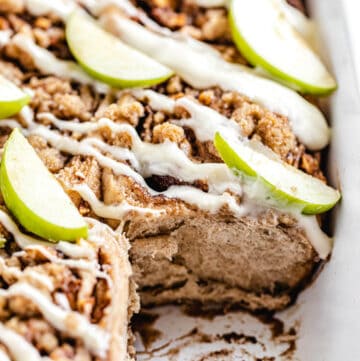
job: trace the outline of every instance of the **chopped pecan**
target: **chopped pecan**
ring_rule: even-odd
[[[184,26],[187,22],[187,18],[186,14],[182,13],[178,13],[174,11],[170,8],[163,7],[160,7],[153,9],[152,14],[155,19],[161,24],[173,30],[178,29]]]

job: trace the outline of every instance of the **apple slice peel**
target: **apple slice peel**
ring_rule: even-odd
[[[150,57],[127,45],[117,38],[100,27],[91,17],[81,10],[76,10],[67,21],[66,26],[66,37],[70,50],[81,66],[93,77],[114,87],[122,88],[151,86],[162,82],[169,78],[173,73],[170,69],[154,60]]]
[[[260,193],[262,199],[265,195],[274,203],[282,207],[287,205],[300,210],[305,214],[317,214],[325,212],[333,207],[340,199],[340,192],[328,186],[320,180],[305,173],[285,163],[274,153],[269,149],[265,147],[263,152],[257,147],[253,147],[251,141],[247,140],[240,140],[233,136],[225,135],[218,132],[215,136],[214,141],[215,146],[224,162],[237,174],[243,175],[249,179],[251,183],[260,182],[262,186]]]
[[[273,0],[231,0],[229,12],[229,20],[234,42],[246,59],[252,64],[262,68],[281,82],[298,91],[305,93],[319,95],[327,95],[336,89],[336,83],[318,56],[290,23],[277,2]]]
[[[0,119],[6,118],[19,112],[30,100],[30,96],[23,91],[19,88],[13,83],[1,75],[0,76]]]
[[[42,162],[36,152],[16,127],[11,134],[5,145],[0,168],[0,189],[6,206],[24,228],[29,231],[49,241],[75,241],[78,239],[87,237],[88,227],[85,221],[59,183]]]

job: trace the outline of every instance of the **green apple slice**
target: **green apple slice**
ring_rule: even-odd
[[[140,87],[151,86],[162,82],[169,78],[173,73],[170,69],[166,67],[144,54],[132,48],[125,44],[120,40],[104,30],[89,16],[85,12],[78,10],[71,15],[66,25],[66,38],[71,52],[83,68],[92,76],[112,86],[121,88],[132,87]]]
[[[0,75],[0,119],[6,118],[10,116],[19,112],[22,108],[24,106],[29,102],[30,96],[24,92],[13,83],[4,77]]]
[[[264,146],[264,149],[253,146],[251,141],[245,140],[241,141],[236,138],[222,134],[216,133],[214,141],[215,146],[224,161],[236,174],[240,173],[251,178],[252,181],[259,179],[266,189],[266,197],[268,197],[280,206],[292,206],[302,209],[303,214],[317,214],[322,213],[332,208],[340,200],[340,193],[336,190],[328,186],[318,179],[307,174],[281,161],[279,157],[269,149]]]
[[[51,241],[74,241],[78,239],[87,237],[88,228],[86,223],[61,186],[58,182],[45,166],[34,150],[18,129],[14,129],[5,145],[0,168],[0,188],[6,205],[22,226],[29,231],[39,236]]]
[[[328,94],[336,88],[336,83],[317,55],[290,23],[286,17],[280,5],[275,0],[231,0],[229,15],[230,25],[234,41],[245,58],[252,64],[264,69],[282,82],[295,89],[304,93],[320,95]]]
[[[0,248],[4,248],[7,240],[3,237],[0,237]]]

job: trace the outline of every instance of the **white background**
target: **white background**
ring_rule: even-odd
[[[360,84],[360,0],[343,0],[345,11],[347,18],[348,30],[351,43],[352,47],[353,56],[357,71],[358,85]]]

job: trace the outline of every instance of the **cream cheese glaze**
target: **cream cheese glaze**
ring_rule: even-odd
[[[164,212],[157,210],[130,205],[127,201],[123,201],[119,204],[115,205],[107,205],[100,201],[98,199],[92,190],[85,184],[80,184],[71,188],[75,191],[87,202],[88,202],[91,208],[97,216],[105,218],[113,219],[122,221],[129,212],[135,212],[139,214],[151,214],[156,215]]]
[[[177,100],[176,104],[186,109],[190,113],[191,117],[176,122],[180,125],[189,127],[194,130],[196,136],[201,142],[209,141],[213,141],[216,132],[220,132],[224,134],[228,133],[241,137],[241,130],[238,124],[233,120],[220,115],[219,113],[207,107],[199,107],[196,103],[185,97],[184,97]]]
[[[329,143],[330,132],[325,119],[320,111],[314,106],[292,90],[271,80],[259,76],[255,71],[243,66],[228,63],[211,47],[188,37],[167,31],[159,33],[150,31],[138,24],[114,12],[110,12],[103,20],[107,28],[117,35],[131,46],[143,52],[172,69],[190,84],[196,88],[219,86],[224,89],[237,91],[255,102],[260,104],[273,111],[288,117],[294,132],[301,142],[312,150],[322,149]],[[106,86],[89,78],[75,63],[53,59],[55,65],[51,66],[46,61],[53,57],[51,53],[37,46],[28,39],[22,35],[17,35],[13,41],[24,50],[30,53],[39,69],[45,73],[51,73],[76,80],[83,83],[93,84],[100,91],[106,91]],[[45,6],[42,10],[42,0],[36,0],[35,10],[29,6],[28,10],[37,14],[41,11],[45,13],[52,11],[60,15],[64,0],[54,0],[51,7]],[[124,10],[130,6],[126,0],[108,2]],[[90,1],[90,10],[95,6],[96,12],[102,12],[94,5],[95,3]],[[64,11],[62,16],[65,20],[69,14]],[[182,60],[191,58],[191,62]]]
[[[172,159],[166,158],[162,163],[162,153],[156,148],[158,159],[158,163],[150,165],[146,158],[149,156],[142,147],[155,146],[154,144],[150,144],[139,141],[138,154],[143,157],[144,165],[143,171],[150,175],[153,171],[165,173],[165,170],[173,170],[174,174],[178,169],[183,176],[193,180],[202,179],[208,180],[210,188],[216,194],[211,194],[198,190],[193,190],[193,197],[189,197],[189,188],[181,186],[175,186],[168,190],[163,192],[156,192],[147,185],[142,175],[127,165],[112,158],[105,156],[98,150],[87,143],[86,140],[80,142],[51,130],[44,126],[32,123],[29,129],[23,129],[25,134],[33,134],[41,136],[45,139],[54,147],[61,151],[75,155],[86,155],[95,157],[101,166],[111,168],[115,174],[131,177],[151,194],[156,195],[162,194],[170,198],[176,198],[181,199],[195,205],[204,210],[214,212],[218,210],[222,207],[228,205],[228,197],[221,194],[228,189],[235,190],[239,194],[241,191],[241,186],[238,180],[224,164],[201,164],[192,163],[178,147],[174,144],[169,142],[166,149],[181,155],[181,159],[175,165],[171,164]],[[75,125],[78,133],[83,126],[83,133],[88,129],[100,128],[98,123],[80,123],[62,121],[63,129],[68,126],[72,129]],[[236,214],[244,215],[244,206],[233,201],[231,208]],[[123,131],[130,130],[130,134],[138,137],[131,126],[124,124],[114,125],[112,130],[115,131],[115,126]],[[15,127],[22,128],[20,124],[15,121],[4,120],[0,122],[0,126]],[[195,170],[194,175],[190,172]],[[51,122],[52,117],[48,117]],[[158,146],[163,147],[160,143]]]
[[[300,141],[310,149],[314,150],[321,149],[328,144],[330,137],[330,132],[324,116],[315,106],[308,102],[294,91],[271,80],[260,77],[252,70],[243,66],[229,63],[222,59],[219,53],[207,45],[190,38],[163,35],[155,33],[115,12],[111,12],[103,17],[102,21],[105,27],[119,37],[129,45],[147,54],[176,72],[187,82],[195,88],[206,88],[220,85],[221,89],[236,91],[246,96],[251,100],[262,105],[273,112],[279,113],[289,118],[293,131]]]
[[[82,339],[87,348],[100,357],[105,357],[109,344],[109,334],[104,330],[97,326],[92,324],[83,316],[76,312],[70,311],[66,311],[56,305],[44,294],[36,288],[26,283],[19,282],[14,284],[5,290],[3,289],[0,290],[0,296],[4,297],[19,296],[25,297],[35,303],[38,308],[48,322],[54,327],[59,330],[67,333],[71,336]]]
[[[180,199],[213,214],[226,205],[235,216],[255,215],[269,207],[252,201],[245,188],[224,164],[195,163],[174,143],[151,144],[144,142],[130,125],[116,123],[106,118],[93,122],[64,121],[46,113],[38,114],[38,119],[46,119],[57,130],[35,123],[33,110],[26,105],[20,114],[23,126],[11,119],[0,122],[0,126],[19,127],[27,135],[40,135],[54,147],[62,152],[74,155],[90,155],[97,159],[101,166],[110,168],[117,174],[131,177],[153,195],[163,195],[169,198]],[[187,81],[195,87],[209,87],[217,85],[229,90],[236,90],[272,110],[288,116],[294,131],[298,138],[311,149],[321,148],[328,143],[329,131],[320,112],[291,90],[260,77],[243,67],[227,63],[210,47],[160,27],[126,0],[84,0],[80,0],[93,14],[100,15],[107,5],[114,5],[124,10],[127,15],[137,18],[153,32],[113,13],[113,30],[131,44],[171,65]],[[55,303],[41,290],[52,292],[54,288],[51,278],[32,269],[27,269],[23,272],[0,259],[0,272],[18,281],[6,290],[0,290],[0,297],[20,296],[33,300],[48,322],[57,329],[82,340],[95,356],[104,357],[109,349],[110,331],[92,324],[83,316],[72,310],[65,295],[58,292],[53,295]],[[0,223],[14,236],[14,240],[24,251],[17,252],[19,256],[29,250],[37,250],[51,262],[64,265],[106,279],[111,288],[112,282],[105,270],[101,270],[96,260],[96,245],[104,242],[103,232],[113,232],[109,227],[93,219],[87,219],[90,227],[88,240],[81,240],[76,244],[61,242],[55,244],[40,240],[23,233],[6,213],[0,210]],[[186,109],[191,117],[173,121],[177,125],[191,128],[200,142],[212,141],[216,131],[231,132],[241,136],[241,130],[235,122],[187,97],[175,100],[150,90],[137,89],[129,92],[138,99],[146,100],[152,109],[172,113],[177,106]],[[57,59],[51,52],[40,47],[22,33],[12,37],[11,31],[0,31],[0,47],[11,41],[32,57],[36,67],[44,74],[52,74],[94,87],[100,94],[112,91],[108,86],[92,79],[74,62]],[[163,211],[134,206],[124,201],[118,204],[107,205],[102,202],[86,184],[70,185],[90,206],[99,217],[121,220],[130,212],[156,217]],[[13,361],[44,361],[49,359],[41,356],[34,346],[8,327],[0,324],[0,340],[7,348]],[[321,258],[325,259],[331,251],[332,241],[321,230],[315,218],[301,215],[299,210],[284,209],[297,220]],[[25,0],[28,10],[36,16],[52,12],[64,20],[77,6],[73,0]],[[145,178],[154,174],[170,175],[189,183],[199,179],[208,181],[209,193],[191,186],[172,186],[163,192],[156,192],[146,184]],[[88,135],[106,127],[114,133],[126,132],[130,135],[133,143],[131,149],[122,148],[109,145],[94,135],[79,141],[58,131]],[[294,15],[294,26],[306,28],[308,23],[288,8],[289,16]],[[225,0],[194,0],[202,6],[222,6]],[[10,361],[9,357],[0,349],[0,361]],[[70,258],[58,257],[52,248]],[[77,326],[69,328],[69,320]],[[193,59],[189,63],[183,59]],[[241,195],[241,204],[237,199]],[[127,342],[125,335],[122,341]]]
[[[263,209],[264,205],[253,204],[251,200],[238,204],[234,197],[227,193],[226,189],[238,190],[237,195],[241,188],[238,179],[233,182],[223,179],[211,189],[216,194],[205,193],[200,190],[193,187],[185,186],[173,186],[163,192],[156,192],[148,187],[141,175],[138,173],[134,172],[140,179],[143,186],[155,195],[162,194],[170,198],[176,198],[197,206],[201,209],[211,212],[217,212],[222,206],[226,205],[233,213],[239,217],[249,214],[255,214]],[[309,239],[321,258],[325,259],[331,251],[331,239],[322,232],[314,217],[301,215],[299,210],[287,209],[287,211],[293,214],[297,219],[300,225],[304,228]],[[37,125],[34,122],[30,128],[30,134],[39,134],[49,141],[56,148],[68,153],[72,153],[76,146],[73,142],[78,142],[54,132],[43,126]],[[111,218],[118,219],[118,214],[123,212],[122,205],[112,206],[104,206],[89,193],[86,188],[80,187],[80,194],[90,201],[90,205],[93,206],[95,211],[111,216]],[[88,130],[90,126],[93,130],[99,127],[98,123],[77,123],[69,121],[61,121],[57,119],[57,124],[63,126],[63,129],[75,129],[79,132]],[[123,164],[116,161],[103,155],[99,152],[91,152],[98,160],[100,164],[104,164],[120,174],[122,174],[123,167],[118,168],[116,165]],[[115,130],[127,128],[126,124],[113,124]],[[86,269],[92,268],[87,264],[81,264],[77,263],[76,266]],[[83,149],[80,145],[80,150],[77,150],[75,154],[82,154]],[[131,168],[126,166],[126,175]],[[106,124],[111,124],[111,120],[106,120]],[[70,264],[74,267],[73,261],[69,260]],[[85,154],[89,154],[88,149]],[[104,126],[101,122],[100,126]],[[41,132],[37,131],[41,128]],[[71,143],[71,147],[67,146]]]
[[[33,15],[38,16],[47,14],[52,13],[59,17],[59,18],[64,19],[68,16],[75,10],[77,5],[74,1],[70,0],[54,0],[50,1],[42,0],[25,0],[25,5],[28,11],[32,13]]]
[[[14,266],[7,266],[5,259],[0,259],[0,275],[6,279],[11,278],[14,283],[7,289],[0,289],[0,297],[6,297],[22,296],[34,303],[47,321],[56,329],[76,338],[81,339],[89,350],[95,355],[104,358],[109,348],[110,334],[108,329],[93,324],[78,312],[72,311],[65,296],[58,291],[54,297],[56,304],[41,289],[51,293],[54,289],[52,279],[35,267],[27,267],[24,271]],[[0,224],[14,236],[15,241],[24,251],[13,253],[13,257],[21,256],[28,250],[37,250],[50,261],[54,263],[64,264],[71,268],[76,268],[93,273],[97,277],[107,279],[110,288],[113,280],[104,272],[99,270],[99,266],[96,260],[97,256],[91,248],[92,243],[96,244],[104,242],[104,231],[116,235],[108,226],[93,219],[89,220],[90,228],[88,241],[82,240],[76,245],[63,242],[56,244],[49,242],[39,242],[35,239],[22,233],[8,215],[0,209]],[[36,357],[36,349],[21,336],[0,324],[0,340],[8,349],[14,360],[33,360],[29,357]],[[54,247],[72,259],[59,258],[49,250]],[[128,277],[129,270],[124,269],[123,277]],[[35,354],[30,354],[33,349]],[[39,358],[44,360],[49,358]],[[20,343],[19,347],[15,346]]]
[[[228,5],[228,0],[192,0],[189,2],[195,4],[198,6],[206,8],[221,7],[227,7]]]
[[[92,258],[88,259],[79,259],[81,253],[89,257],[89,250],[82,245],[71,245],[64,246],[64,243],[55,243],[43,241],[37,239],[29,236],[21,232],[13,220],[9,216],[8,214],[0,210],[0,222],[13,236],[19,247],[25,250],[37,250],[52,263],[59,264],[93,273],[96,277],[106,279],[109,285],[111,285],[111,281],[106,273],[100,270],[97,262],[95,258],[96,257],[95,253],[92,253]],[[64,259],[58,257],[49,251],[49,247],[54,248],[60,251],[64,251],[64,254],[74,259]],[[92,230],[90,229],[89,239],[92,239]],[[23,250],[17,254],[20,255],[24,254]],[[107,228],[104,224],[102,228]]]
[[[4,351],[0,349],[0,361],[11,361],[10,359]]]
[[[49,115],[44,115],[59,129],[87,133],[105,125],[111,127],[112,131],[127,131],[132,137],[134,145],[131,150],[112,147],[96,138],[88,139],[79,142],[33,122],[31,112],[25,115],[29,127],[22,130],[27,134],[36,134],[42,136],[53,146],[61,151],[69,153],[94,156],[102,166],[111,168],[115,173],[131,177],[153,195],[162,194],[170,198],[178,198],[214,213],[226,204],[236,214],[240,216],[248,213],[255,208],[244,204],[239,205],[231,194],[224,192],[229,189],[237,194],[241,194],[241,185],[224,164],[199,164],[191,162],[175,144],[168,142],[156,145],[142,142],[132,127],[102,119],[97,123],[77,123],[73,121],[61,121]],[[300,139],[311,148],[320,148],[328,142],[328,128],[320,112],[295,93],[280,85],[259,77],[243,67],[225,62],[216,51],[206,45],[167,31],[168,37],[150,31],[131,21],[113,13],[110,18],[113,30],[134,46],[157,57],[172,65],[183,78],[196,87],[204,87],[220,85],[225,89],[237,90],[271,109],[289,116],[295,132]],[[201,141],[210,140],[217,129],[222,129],[239,132],[236,123],[224,118],[220,114],[189,99],[183,98],[176,101],[148,90],[135,90],[131,93],[138,98],[147,98],[152,107],[171,112],[176,105],[184,107],[192,116],[188,119],[181,119],[178,124],[190,126]],[[53,74],[83,83],[94,85],[102,91],[108,91],[107,87],[96,83],[73,62],[58,60],[48,51],[36,45],[31,39],[19,34],[10,40],[31,55],[38,69],[47,74]],[[147,186],[143,178],[152,174],[175,175],[184,181],[191,182],[198,179],[206,179],[210,186],[210,193],[205,193],[198,189],[187,186],[174,186],[163,192],[156,192]],[[28,9],[35,14],[53,12],[65,19],[76,5],[72,1],[56,0],[44,6],[44,0],[28,0]],[[124,209],[106,207],[84,188],[80,188],[83,197],[87,197],[92,205],[99,213],[103,212],[119,218]],[[329,241],[324,234],[321,238],[322,246],[315,246],[323,258],[329,253]],[[119,7],[128,7],[128,14],[131,10],[131,5],[125,1],[108,1]],[[92,1],[85,1],[87,6],[95,13],[103,11]],[[5,120],[0,125],[15,127],[18,123],[11,120]],[[122,162],[119,160],[128,160],[140,174]],[[192,59],[191,64],[181,61],[185,58]],[[112,158],[105,156],[103,152],[110,153]],[[149,151],[153,154],[148,159]]]
[[[36,134],[41,136],[45,139],[54,147],[66,153],[94,156],[102,166],[109,167],[117,174],[127,175],[132,178],[154,195],[162,194],[169,198],[177,198],[210,212],[215,212],[225,205],[236,215],[240,217],[249,214],[255,214],[263,209],[264,205],[254,205],[251,200],[238,204],[234,197],[227,193],[227,188],[239,196],[242,192],[240,182],[224,164],[210,163],[198,164],[191,162],[176,144],[169,142],[161,144],[151,144],[141,141],[134,128],[127,124],[117,124],[106,118],[101,119],[97,122],[90,122],[80,123],[73,121],[62,121],[47,113],[40,114],[40,118],[45,118],[61,130],[74,131],[81,134],[86,134],[107,126],[115,133],[126,132],[132,136],[133,144],[131,151],[140,167],[137,172],[127,165],[112,158],[107,157],[85,140],[78,141],[51,130],[28,119],[28,129],[23,129],[25,134]],[[224,117],[218,113],[187,98],[182,98],[173,103],[164,96],[148,90],[144,93],[139,90],[132,93],[139,98],[147,98],[160,109],[163,105],[170,111],[170,103],[174,106],[178,104],[188,110],[192,117],[184,120],[194,127],[195,133],[205,126],[204,122],[208,121],[208,130],[206,134],[209,139],[219,126],[224,127],[226,131],[238,132],[236,125],[231,122],[226,123]],[[163,192],[156,192],[147,185],[143,177],[154,174],[173,175],[184,180],[206,179],[210,185],[208,194],[194,187],[182,186],[173,186]],[[321,258],[326,258],[331,249],[331,241],[319,228],[315,238],[315,233],[312,229],[314,222],[310,224],[309,217],[300,215],[300,210],[285,209],[295,214]],[[111,215],[111,218],[117,219],[124,210],[121,205],[109,207],[103,205],[84,188],[80,188],[80,193],[89,201],[95,212]],[[0,126],[21,127],[18,122],[3,120]],[[107,146],[106,151],[118,156],[119,152]],[[193,117],[197,121],[191,121]],[[151,153],[151,159],[148,158]]]
[[[63,265],[72,268],[86,271],[94,274],[96,277],[106,279],[111,286],[111,280],[105,272],[101,271],[99,266],[96,260],[74,259],[63,259],[56,256],[47,249],[45,247],[37,245],[32,246],[28,246],[25,250],[38,250],[43,256],[47,258],[47,260],[53,263]]]
[[[54,298],[56,303],[62,308],[67,311],[70,311],[71,309],[69,302],[65,294],[57,292],[57,293],[54,294]]]
[[[95,123],[79,123],[75,125],[67,121],[61,121],[50,115],[47,119],[62,130],[71,130],[81,134],[85,134],[92,130],[98,130],[108,125],[114,133],[125,132],[132,137],[131,157],[125,156],[122,160],[135,157],[138,167],[137,171],[145,178],[155,174],[158,175],[168,175],[176,177],[185,182],[193,182],[199,179],[203,179],[207,181],[211,189],[216,190],[219,184],[225,182],[232,183],[231,188],[240,193],[241,189],[238,180],[225,164],[211,163],[195,163],[191,161],[179,147],[175,143],[168,141],[158,144],[147,143],[142,141],[133,127],[128,124],[117,124],[107,119],[101,119]],[[81,142],[81,144],[91,144],[99,145],[103,150],[112,154],[116,158],[121,157],[121,152],[118,152],[119,147],[111,147],[98,140],[94,141],[90,138]],[[216,112],[210,110],[214,116],[217,122],[219,117],[222,121],[222,117]],[[44,128],[37,128],[41,130],[41,134],[47,139],[50,137],[46,135]],[[195,105],[200,113],[203,108],[208,109],[199,105]],[[208,119],[210,127],[214,128],[211,124],[211,120]],[[128,170],[125,175],[132,176]],[[142,185],[145,186],[145,182],[141,181]],[[34,129],[35,134],[40,133]],[[149,187],[148,192],[153,192]],[[60,135],[56,135],[60,139]]]
[[[43,241],[42,241],[29,236],[21,232],[16,224],[10,217],[8,214],[1,210],[0,211],[0,223],[13,235],[16,242],[20,248],[24,249],[27,247],[35,245],[46,246],[51,243]]]
[[[55,57],[51,52],[44,49],[34,43],[31,38],[23,34],[16,34],[11,40],[11,42],[31,56],[32,59],[38,69],[45,74],[51,74],[66,78],[71,79],[80,83],[93,85],[96,90],[102,93],[109,91],[109,87],[105,84],[97,81],[92,78],[83,71],[81,67],[72,61],[61,60]]]
[[[25,6],[29,12],[36,16],[52,13],[59,17],[61,19],[65,21],[70,14],[76,9],[78,8],[78,3],[86,7],[93,15],[99,15],[105,9],[110,6],[115,6],[123,11],[130,17],[134,17],[142,21],[142,23],[151,28],[164,33],[168,33],[168,30],[160,27],[157,23],[152,20],[142,11],[138,9],[128,0],[77,0],[79,1],[73,0],[25,0]]]
[[[69,257],[77,259],[79,258],[94,259],[96,258],[96,253],[94,249],[89,243],[82,240],[81,240],[74,244],[69,242],[63,241],[58,242],[56,245],[56,249],[60,251]],[[89,241],[91,241],[91,237],[93,232],[92,228],[90,231]]]
[[[0,340],[8,349],[12,357],[16,361],[41,361],[50,360],[47,358],[43,358],[39,353],[35,347],[31,344],[23,337],[9,328],[0,323]],[[10,360],[9,358],[4,358],[5,361]],[[1,355],[0,353],[0,361],[1,359]]]
[[[7,30],[0,30],[0,48],[1,48],[8,43],[11,37],[12,33],[13,32],[9,29]]]
[[[23,273],[19,268],[11,266],[7,266],[4,260],[0,257],[0,275],[7,278],[9,277],[16,280],[21,281],[31,280],[34,283],[46,289],[50,292],[54,290],[54,286],[51,279],[47,275],[39,273],[32,269],[26,269]]]
[[[190,113],[190,118],[187,118],[179,120],[174,120],[173,123],[183,126],[187,126],[194,130],[196,137],[202,142],[209,141],[213,141],[216,132],[220,131],[226,134],[228,132],[241,138],[241,130],[238,124],[234,120],[224,117],[218,112],[208,107],[202,105],[190,98],[184,97],[175,100],[151,90],[132,90],[130,93],[140,100],[147,100],[150,106],[155,110],[164,111],[169,113],[174,112],[176,106],[182,107]]]

